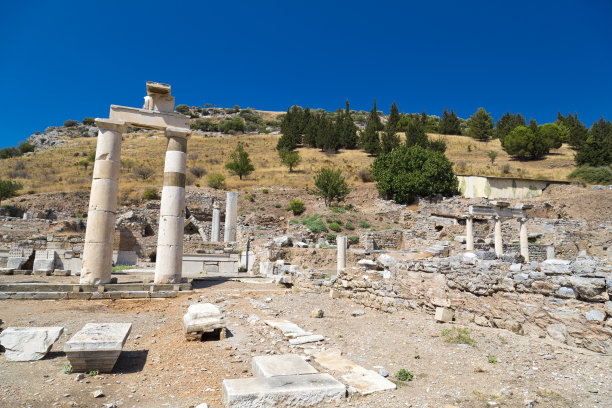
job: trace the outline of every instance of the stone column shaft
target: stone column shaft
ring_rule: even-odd
[[[472,251],[474,250],[474,246],[473,225],[473,217],[469,215],[466,219],[466,250],[468,251]]]
[[[337,251],[337,274],[339,275],[345,271],[346,267],[346,262],[347,242],[347,238],[345,235],[336,237]]]
[[[114,226],[117,209],[118,181],[120,170],[120,158],[122,135],[125,129],[125,122],[106,119],[96,119],[96,124],[99,129],[89,206],[80,283],[92,285],[111,282],[112,258],[114,235]]]
[[[216,200],[213,206],[212,219],[212,224],[211,241],[214,242],[219,242],[220,236],[220,209],[218,204]]]
[[[527,218],[519,218],[520,230],[520,252],[524,259],[525,263],[529,263],[529,256],[528,239],[527,222]]]
[[[236,241],[237,217],[237,206],[238,192],[227,192],[226,205],[225,223],[224,238],[224,242],[231,242]]]
[[[494,220],[494,234],[495,252],[497,256],[499,256],[503,255],[503,253],[502,228],[501,230],[502,221],[500,217],[495,217]]]
[[[161,201],[155,274],[154,283],[179,283],[182,275],[183,236],[184,232],[185,184],[187,139],[190,131],[186,129],[174,128],[166,128],[166,136],[168,140],[165,161],[162,195]]]

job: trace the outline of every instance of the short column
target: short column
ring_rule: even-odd
[[[466,219],[466,250],[468,251],[472,251],[474,250],[474,246],[473,225],[473,218],[470,214]]]
[[[86,285],[94,285],[111,282],[112,259],[114,232],[114,226],[117,209],[118,181],[120,170],[120,158],[122,135],[125,129],[125,122],[106,119],[96,119],[96,126],[99,128],[89,205],[80,283]]]
[[[500,217],[496,216],[495,218],[494,216],[494,233],[495,253],[498,257],[499,256],[503,255],[503,250],[502,231],[501,227],[502,221]]]
[[[158,234],[155,275],[154,283],[176,283],[180,282],[182,275],[183,238],[184,230],[185,184],[187,139],[190,133],[189,129],[175,128],[168,127],[165,132],[167,139],[167,148],[165,162]]]
[[[527,263],[529,262],[529,256],[528,239],[527,222],[527,218],[519,218],[520,230],[519,234],[520,236],[520,252],[524,259],[524,262]]]
[[[213,205],[212,220],[212,226],[211,241],[214,242],[219,242],[220,236],[220,209],[217,201],[215,200]]]
[[[337,274],[339,275],[345,271],[346,267],[346,262],[347,240],[347,236],[343,235],[343,236],[336,236],[337,252]]]
[[[226,205],[225,223],[224,236],[224,242],[231,242],[236,241],[237,217],[237,206],[238,192],[227,192]]]

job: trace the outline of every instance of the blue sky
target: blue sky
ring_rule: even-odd
[[[266,110],[284,110],[292,103],[335,110],[348,98],[353,109],[370,110],[374,98],[386,113],[394,100],[402,111],[441,115],[443,107],[452,108],[465,119],[481,105],[497,119],[508,110],[535,118],[541,123],[555,121],[557,111],[574,112],[589,126],[602,115],[612,120],[612,1],[431,1],[410,2],[248,1],[193,1],[31,1],[3,2],[0,17],[0,76],[2,80],[0,147],[15,145],[39,129],[88,116],[107,117],[110,104],[141,107],[147,80],[170,83],[178,104],[230,106],[236,105]]]

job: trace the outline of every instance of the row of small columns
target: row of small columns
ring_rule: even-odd
[[[518,218],[520,228],[519,235],[520,254],[524,257],[525,262],[529,262],[528,236],[527,227],[527,218]],[[503,255],[502,228],[501,230],[502,221],[499,216],[493,216],[494,226],[494,238],[495,252],[497,256]],[[466,251],[474,251],[473,215],[468,215],[466,219]]]

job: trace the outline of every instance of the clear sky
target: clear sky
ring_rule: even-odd
[[[612,0],[554,1],[367,1],[139,1],[3,1],[0,10],[0,76],[2,80],[0,147],[15,145],[39,129],[88,116],[107,117],[110,104],[142,107],[146,80],[170,83],[178,104],[252,107],[264,110],[285,110],[291,104],[336,110],[348,98],[353,109],[369,110],[375,97],[380,110],[387,111],[394,100],[402,111],[440,115],[445,106],[466,118],[482,105],[496,119],[508,110],[538,119],[539,124],[555,120],[557,111],[577,111],[580,119],[589,126],[602,115],[612,120]]]

